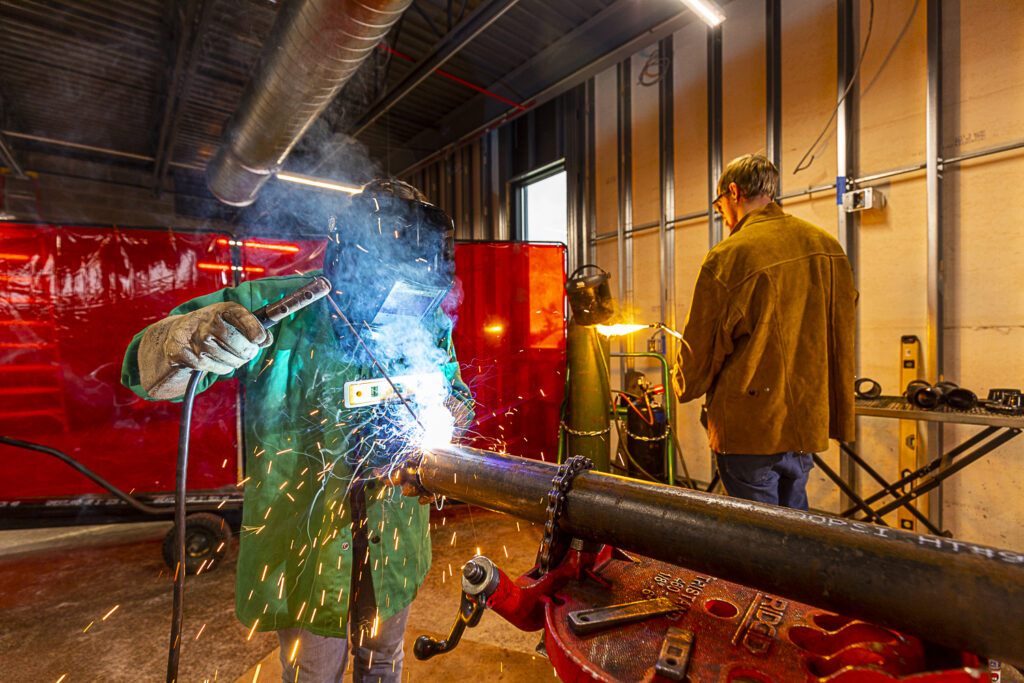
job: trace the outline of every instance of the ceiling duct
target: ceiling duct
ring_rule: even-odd
[[[246,206],[253,202],[259,189],[280,166],[299,139],[400,17],[413,0],[289,0],[281,9],[265,45],[259,62],[242,96],[240,104],[226,128],[221,146],[207,168],[207,180],[210,191],[220,200],[233,206]]]

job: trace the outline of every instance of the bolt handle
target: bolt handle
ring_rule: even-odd
[[[413,650],[417,660],[426,661],[436,655],[448,652],[455,648],[467,627],[475,627],[479,622],[484,611],[484,602],[478,602],[463,592],[461,597],[458,615],[447,638],[439,641],[428,636],[423,635],[416,639]]]

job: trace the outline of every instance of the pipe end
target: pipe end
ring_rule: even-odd
[[[206,171],[208,189],[220,201],[231,206],[244,207],[253,203],[260,188],[272,175],[274,169],[264,168],[255,168],[245,165],[232,151],[229,145],[222,145],[216,155],[208,165]]]

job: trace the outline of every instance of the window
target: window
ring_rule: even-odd
[[[537,175],[523,181],[516,188],[516,205],[517,235],[520,240],[534,242],[555,242],[567,244],[567,174],[560,163],[557,167],[541,175]]]

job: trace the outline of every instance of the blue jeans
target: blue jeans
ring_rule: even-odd
[[[813,455],[804,453],[787,452],[773,455],[715,454],[718,469],[727,494],[733,497],[807,511],[809,507],[806,491],[806,485],[810,471],[813,467]]]
[[[320,636],[299,628],[291,628],[278,631],[282,669],[282,680],[286,683],[341,683],[347,662],[349,647],[349,639]],[[362,634],[354,627],[351,632],[354,665],[353,683],[400,683],[404,656],[404,638],[410,607],[406,607],[403,611],[379,625],[377,635],[372,637],[369,633]],[[296,640],[300,641],[293,660],[292,655]]]

